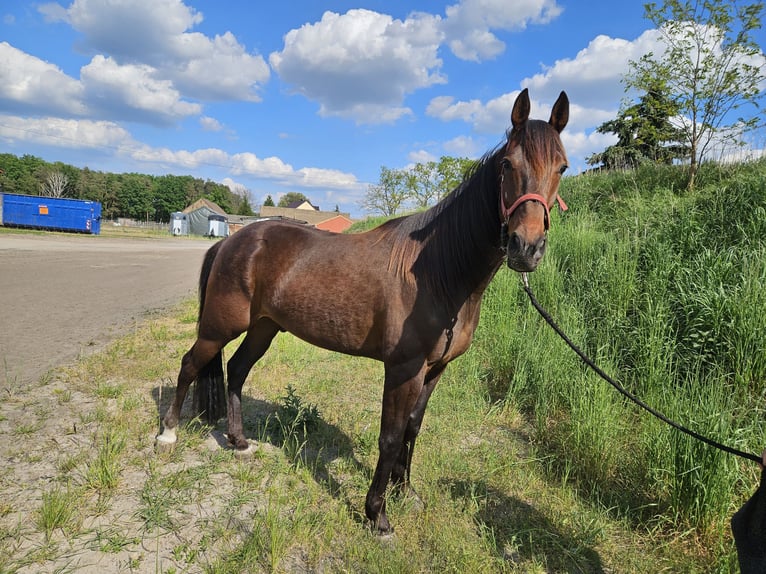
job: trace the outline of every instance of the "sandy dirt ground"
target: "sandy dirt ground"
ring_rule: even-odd
[[[205,239],[169,238],[165,239],[123,238],[55,234],[43,235],[1,233],[0,238],[0,382],[10,386],[31,384],[52,368],[99,349],[121,333],[122,328],[143,319],[151,312],[165,308],[195,293],[199,271],[204,253],[213,243]]]

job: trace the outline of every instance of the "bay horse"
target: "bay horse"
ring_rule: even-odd
[[[544,256],[551,207],[558,199],[559,182],[568,162],[559,135],[568,122],[569,102],[563,91],[554,105],[548,122],[530,119],[530,100],[526,88],[515,101],[505,142],[488,153],[467,172],[461,184],[429,210],[391,220],[365,233],[337,235],[296,223],[275,220],[254,223],[212,246],[205,255],[199,281],[200,303],[196,341],[182,359],[175,397],[164,418],[159,443],[174,444],[180,412],[190,384],[196,380],[195,405],[213,423],[228,412],[228,440],[235,449],[246,450],[249,445],[242,430],[241,393],[246,377],[280,331],[288,331],[310,343],[334,351],[377,359],[385,365],[378,460],[365,502],[365,512],[374,529],[383,534],[392,531],[385,509],[385,494],[389,481],[401,492],[417,496],[409,483],[413,453],[428,401],[447,364],[468,349],[477,325],[484,291],[504,260],[513,271],[532,272]],[[228,387],[224,401],[223,346],[243,333],[247,334],[227,365]]]

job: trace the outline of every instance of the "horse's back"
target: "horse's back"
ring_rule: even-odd
[[[396,309],[401,294],[394,276],[388,269],[387,259],[390,248],[374,234],[336,234],[300,224],[281,221],[264,221],[249,225],[223,241],[216,257],[208,289],[235,302],[236,313],[243,318],[245,300],[250,326],[260,318],[269,318],[282,328],[316,345],[346,353],[379,357],[383,354],[387,314]]]

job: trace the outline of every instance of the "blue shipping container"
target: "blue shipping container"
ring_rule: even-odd
[[[0,223],[5,226],[27,227],[52,230],[76,231],[85,233],[100,234],[101,212],[101,206],[100,202],[63,198],[57,198],[0,193]]]

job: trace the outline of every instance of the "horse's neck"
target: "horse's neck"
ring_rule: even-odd
[[[487,205],[476,206],[491,200],[474,196],[485,191],[474,189],[470,195],[467,191],[463,195],[450,198],[452,205],[442,206],[441,212],[437,217],[453,220],[435,224],[431,240],[440,258],[438,266],[439,279],[442,286],[458,308],[467,300],[480,298],[502,263],[502,253],[500,249],[500,220],[494,208]]]

